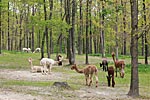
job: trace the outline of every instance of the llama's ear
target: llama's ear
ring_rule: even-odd
[[[29,56],[28,60],[32,60],[31,56],[30,58]]]

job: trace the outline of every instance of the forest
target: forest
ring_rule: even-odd
[[[31,48],[31,53],[37,48],[41,48],[41,58],[47,57],[51,59],[51,55],[55,53],[59,54],[66,54],[70,65],[74,64],[76,61],[76,55],[85,55],[85,64],[89,64],[89,55],[99,55],[103,58],[115,51],[116,55],[116,59],[120,55],[129,55],[131,58],[131,84],[130,88],[129,95],[139,95],[138,84],[138,56],[144,56],[144,64],[148,65],[148,58],[150,54],[150,50],[148,50],[150,43],[150,36],[149,32],[150,28],[150,0],[0,0],[0,53],[1,55],[3,50],[20,52],[24,48]]]

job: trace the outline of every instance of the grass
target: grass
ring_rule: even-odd
[[[30,70],[30,66],[27,60],[28,60],[29,56],[33,58],[33,64],[35,65],[39,65],[40,57],[40,53],[27,53],[12,51],[2,51],[2,53],[0,56],[0,69],[4,69],[23,70]],[[150,69],[149,65],[139,64],[138,68],[139,76],[139,85],[140,93],[150,93],[150,92],[148,92],[150,88],[150,79],[149,72],[150,74]],[[51,86],[53,83],[53,81],[44,81],[40,82],[34,81],[14,80],[7,80],[0,78],[2,80],[0,83],[0,87],[15,86],[33,86],[44,87]],[[106,77],[107,73],[102,71],[102,68],[99,67],[99,63],[101,62],[101,58],[100,54],[90,54],[89,57],[89,63],[97,66],[99,70],[99,75],[98,73],[99,79],[99,83],[100,85],[104,84],[107,85],[107,82]],[[116,78],[115,77],[116,87],[121,87],[121,86],[130,88],[128,87],[130,86],[131,70],[131,64],[129,63],[126,64],[125,73],[125,78],[123,79],[119,77]],[[79,89],[84,86],[85,86],[85,82],[84,75],[76,75],[71,77],[71,79],[67,80],[66,80],[70,85],[73,89]],[[56,72],[60,72],[72,75],[77,73],[75,71],[71,71],[70,68],[68,61],[65,61],[63,64],[65,65],[61,68],[57,67],[53,69],[55,73]],[[85,55],[76,55],[76,62],[78,66],[79,64],[79,68],[82,68],[87,65],[85,65]],[[119,58],[126,59],[124,60],[130,61],[130,56],[120,56],[119,54]],[[52,54],[51,56],[54,60],[56,55],[56,54]],[[108,58],[112,60],[111,55],[108,55]],[[112,63],[110,60],[109,65],[113,65],[113,61]],[[139,59],[141,60],[145,57],[141,57],[140,55]],[[64,58],[67,55],[63,54]],[[119,72],[118,75],[119,76]],[[95,80],[93,81],[95,82]],[[93,84],[95,85],[95,83]]]
[[[2,82],[3,85],[8,86],[14,85],[21,86],[32,86],[39,87],[50,86],[54,83],[53,82],[45,81],[40,82],[42,81],[38,82],[39,81],[31,81],[17,80],[6,80]]]

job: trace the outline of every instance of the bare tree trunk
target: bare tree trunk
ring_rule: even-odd
[[[65,7],[66,11],[65,9],[66,13],[66,21],[69,26],[70,22],[70,0],[66,0],[66,9]],[[69,36],[68,34],[67,43],[67,57],[68,59],[71,54],[70,53],[71,46],[70,48],[70,34],[71,30],[69,28],[68,32]]]
[[[148,64],[148,47],[147,34],[146,33],[147,33],[145,29],[145,36],[144,35],[145,39],[145,64]],[[145,6],[145,0],[143,0],[143,5],[144,17],[144,24],[145,26],[147,22],[146,19],[146,6],[145,8],[146,4]]]
[[[34,49],[34,25],[32,25],[32,40],[31,45],[32,43],[31,50],[33,53]],[[35,14],[35,8],[33,4],[32,9],[32,16],[36,15]]]
[[[138,32],[137,34],[138,26],[138,0],[130,0],[131,8],[131,25],[132,29],[131,34],[131,45],[130,49],[131,55],[131,78],[130,89],[128,93],[129,97],[130,96],[136,97],[139,96],[139,85],[138,70]]]
[[[87,0],[86,11],[86,62],[84,63],[89,64],[88,57],[89,49],[88,45],[89,47],[89,43],[88,32],[88,27],[89,27],[88,23],[89,17],[88,19],[89,11],[89,0]]]
[[[104,38],[104,18],[105,16],[103,10],[105,9],[104,4],[105,1],[103,0],[102,3],[102,15],[100,16],[101,18],[100,17],[101,20],[100,25],[101,23],[102,27],[100,30],[100,37],[101,49],[102,57],[105,57],[104,42],[105,41]]]
[[[41,52],[41,59],[44,58],[44,50],[45,38],[45,33],[44,31],[42,39]]]
[[[92,19],[91,15],[92,11],[91,13],[92,7],[92,0],[91,0],[89,5],[90,9],[89,7],[89,13],[90,21],[89,19],[90,23],[89,25],[90,27],[90,33],[89,46],[89,53],[93,54],[92,53]]]
[[[126,27],[126,22],[127,24],[126,19],[126,5],[127,1],[125,0],[124,2],[123,0],[121,1],[122,3],[123,8],[124,6],[123,11],[123,54],[126,55],[126,40],[127,36]]]
[[[9,11],[9,0],[8,3],[8,45],[7,46],[9,51],[10,49],[10,26],[9,28],[10,23],[9,16],[10,18],[9,14],[10,16]]]
[[[76,6],[76,0],[73,0],[72,3],[72,24],[71,33],[69,33],[70,35],[69,34],[70,38],[69,36],[70,40],[70,51],[69,62],[71,65],[75,63],[75,20]]]
[[[1,8],[3,7],[0,5],[0,53],[1,55],[2,51],[1,52],[2,48],[2,43],[1,42],[2,38],[1,40],[2,33],[1,35],[2,31],[1,33],[2,30],[1,28],[2,26],[2,20],[1,16],[2,12],[1,14],[2,10]],[[2,3],[1,2],[3,1],[0,0],[0,4]]]
[[[49,0],[50,10],[49,20],[53,19],[52,18],[53,5],[53,0]],[[53,51],[52,38],[52,28],[50,28],[50,53],[51,55]]]
[[[45,26],[45,31],[46,43],[47,53],[47,57],[50,58],[49,48],[48,35],[48,28],[46,24]],[[44,14],[45,22],[47,19],[47,13],[46,6],[46,2],[47,1],[43,0],[44,2]]]
[[[18,27],[16,27],[15,32],[15,50],[18,50],[18,39],[17,34],[18,36]],[[18,19],[17,13],[15,16],[17,26],[19,24]]]
[[[116,42],[116,60],[118,60],[118,47],[119,49],[118,44],[118,0],[116,0],[116,22],[115,26],[116,36],[115,34]]]
[[[81,38],[81,36],[83,32],[83,19],[82,6],[82,0],[80,0],[80,23],[79,28],[80,26],[79,30],[78,39],[78,53],[79,55],[82,54],[82,48],[83,50],[82,46],[82,42],[83,42]]]
[[[20,32],[19,41],[19,49],[21,52],[22,46],[22,22],[23,18],[22,11],[20,13],[20,17],[19,28]]]

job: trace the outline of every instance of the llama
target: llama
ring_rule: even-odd
[[[22,48],[23,53],[24,52],[28,52],[26,53],[31,52],[31,49],[29,48]]]
[[[76,72],[80,73],[84,73],[86,82],[86,85],[91,86],[93,74],[95,74],[96,82],[96,87],[98,87],[98,70],[96,66],[94,65],[89,65],[82,69],[78,69],[78,68],[75,63],[73,66],[72,64],[71,70],[76,70]]]
[[[36,48],[33,53],[40,52],[41,50],[41,48]]]
[[[43,67],[42,75],[43,74],[47,74],[46,70],[48,69],[48,74],[52,73],[51,72],[52,66],[57,63],[58,63],[58,61],[54,61],[53,59],[46,58],[42,58],[40,62],[40,65],[44,66]]]
[[[115,55],[113,51],[112,56],[115,66],[116,76],[117,78],[117,69],[119,68],[120,73],[120,77],[123,78],[124,78],[124,74],[125,72],[124,71],[125,65],[124,61],[121,61],[115,60]]]
[[[34,72],[32,73],[37,72],[42,72],[42,66],[34,66],[33,67],[32,58],[28,58],[28,60],[31,66],[31,72]]]
[[[103,58],[102,61],[102,63],[100,63],[100,67],[104,66],[103,67],[103,71],[105,71],[105,73],[108,69],[108,65],[107,58]]]
[[[112,79],[112,87],[116,86],[115,85],[114,76],[114,68],[115,67],[111,66],[109,67],[108,68],[108,76],[107,77],[108,85],[110,88],[111,82],[111,77]]]
[[[59,61],[58,64],[60,67],[62,64],[63,57],[60,55],[57,56],[57,61]]]

